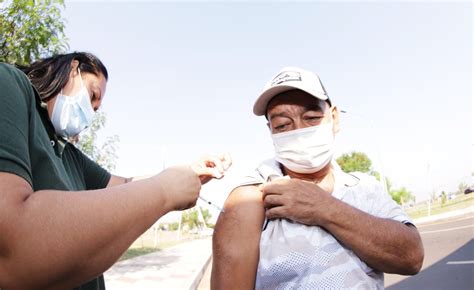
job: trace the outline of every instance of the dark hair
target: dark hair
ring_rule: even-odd
[[[71,64],[73,60],[77,60],[79,63],[78,68],[83,72],[91,73],[97,76],[101,74],[108,80],[108,73],[106,68],[100,60],[94,54],[83,52],[72,52],[74,53],[56,55],[36,61],[27,67],[19,67],[28,77],[38,92],[42,101],[47,101],[58,94],[69,80],[69,75],[71,71]]]

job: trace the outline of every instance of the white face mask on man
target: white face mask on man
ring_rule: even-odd
[[[294,172],[307,174],[319,171],[331,161],[333,154],[333,145],[334,141],[333,126],[332,118],[329,123],[319,125],[271,135],[273,140],[276,155],[275,156],[276,160],[290,170]]]
[[[51,120],[57,134],[66,138],[75,136],[91,125],[95,111],[93,110],[89,94],[84,84],[79,69],[79,73],[81,82],[81,90],[74,96],[67,96],[61,93],[57,97],[54,106]]]

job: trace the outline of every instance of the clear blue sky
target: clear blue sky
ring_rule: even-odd
[[[229,177],[206,188],[208,198],[221,203],[224,193],[215,194],[211,191],[222,191],[232,178],[257,164],[264,158],[273,156],[273,148],[264,117],[252,116],[252,105],[265,83],[283,66],[299,66],[319,74],[333,102],[350,113],[342,117],[342,133],[337,137],[338,153],[359,150],[368,153],[377,170],[383,169],[396,187],[405,186],[423,200],[431,189],[453,191],[461,181],[469,182],[473,166],[472,37],[472,3],[406,2],[363,3],[353,2],[305,2],[297,3],[209,2],[171,3],[150,1],[138,3],[105,1],[100,3],[67,1],[64,16],[67,21],[66,33],[69,38],[70,50],[89,51],[99,56],[108,67],[110,78],[103,108],[107,115],[107,125],[100,136],[118,134],[121,140],[116,173],[127,176],[153,173],[161,170],[165,158],[166,165],[187,162],[204,153],[228,151],[233,155],[235,165]]]

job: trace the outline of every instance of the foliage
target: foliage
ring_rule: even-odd
[[[349,154],[344,154],[339,157],[336,160],[339,165],[344,172],[360,172],[367,173],[371,171],[372,162],[365,153],[353,151]]]
[[[63,0],[14,0],[3,2],[0,0],[1,5],[0,8],[0,61],[21,66],[27,66],[32,62],[43,57],[65,52],[68,48],[67,43],[67,39],[64,33],[65,26],[64,21],[61,17],[61,9],[65,7]],[[113,170],[115,166],[117,145],[119,140],[118,136],[108,137],[101,146],[95,144],[97,137],[97,131],[105,125],[106,117],[104,113],[97,113],[91,128],[81,135],[78,145],[78,148],[100,165],[109,170]],[[71,141],[76,144],[77,139]]]
[[[174,231],[178,230],[179,226],[179,223],[176,222],[174,223],[169,224],[168,230],[170,231]]]
[[[392,190],[389,192],[392,197],[398,204],[402,205],[412,200],[414,200],[414,197],[410,191],[409,191],[404,187],[403,187],[399,189]]]
[[[441,205],[442,207],[445,206],[447,200],[447,196],[445,192],[446,191],[442,191],[441,198]]]
[[[194,208],[183,212],[182,217],[182,225],[185,225],[190,229],[198,228],[204,226],[208,224],[208,222],[212,216],[209,212],[209,210],[207,209],[200,208],[201,210],[204,221],[200,220],[198,209]]]
[[[110,171],[115,170],[115,163],[117,159],[117,153],[119,138],[117,135],[107,137],[105,141],[100,145],[96,144],[97,138],[97,132],[105,125],[106,121],[106,114],[100,111],[96,113],[92,123],[90,127],[82,133],[81,133],[78,141],[76,145],[79,149],[93,160],[103,167]]]
[[[61,8],[64,8],[64,0],[45,0],[41,1],[27,0],[13,0],[3,3],[0,13],[0,61],[24,66],[28,65],[35,60],[45,56],[61,53],[67,51],[67,39],[64,33],[64,21],[61,17]]]
[[[353,151],[349,154],[345,153],[338,158],[336,160],[339,165],[344,172],[361,172],[369,174],[374,176],[377,180],[381,181],[380,173],[371,169],[372,162],[366,154],[362,152]],[[389,193],[395,201],[399,204],[403,204],[408,202],[414,200],[414,195],[404,187],[400,189],[395,189],[392,187],[392,183],[388,177],[385,177],[386,186]]]

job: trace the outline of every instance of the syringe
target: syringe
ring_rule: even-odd
[[[199,196],[199,200],[200,199],[204,202],[214,207],[220,211],[222,213],[226,212],[224,210],[224,209],[218,206],[207,200],[201,196]]]

